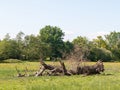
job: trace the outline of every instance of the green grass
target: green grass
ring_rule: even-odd
[[[105,72],[103,74],[99,75],[85,76],[85,77],[81,75],[67,76],[50,76],[32,77],[24,77],[20,78],[16,77],[17,72],[16,74],[15,66],[17,66],[20,71],[24,73],[24,70],[26,66],[31,72],[29,73],[32,73],[38,69],[39,69],[39,63],[37,62],[22,62],[20,63],[0,63],[0,90],[119,90],[120,88],[120,63],[104,63],[105,67]],[[49,62],[47,63],[51,63],[51,64],[53,63]],[[55,63],[57,63],[56,61]]]

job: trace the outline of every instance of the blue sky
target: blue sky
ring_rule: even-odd
[[[35,34],[35,35],[39,33],[40,29],[47,25],[57,26],[61,28],[66,35],[65,36],[65,40],[71,40],[77,37],[78,36],[85,36],[89,38],[90,39],[94,38],[98,35],[102,35],[107,34],[112,31],[120,31],[120,0],[0,0],[0,39],[2,39],[6,33],[9,33],[11,37],[15,37],[15,36],[19,31],[23,31],[26,34]]]

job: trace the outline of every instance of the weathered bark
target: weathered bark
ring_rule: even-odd
[[[18,71],[17,67],[15,67],[18,75],[16,76],[20,77],[31,76],[37,76],[35,77],[39,76],[48,75],[53,76],[57,75],[58,76],[65,75],[69,76],[74,75],[84,74],[84,75],[99,74],[104,71],[104,67],[103,62],[99,61],[94,65],[89,66],[85,66],[85,64],[83,67],[82,63],[80,66],[80,62],[76,64],[77,65],[73,67],[76,67],[71,69],[72,70],[67,70],[65,65],[64,62],[60,61],[62,60],[59,61],[60,65],[61,66],[54,66],[47,64],[41,60],[40,62],[41,66],[39,70],[34,74],[30,75],[28,74],[28,70],[26,66],[25,73],[26,74],[21,74],[19,70]]]
[[[61,60],[59,61],[63,70],[63,75],[71,76],[69,75],[71,75],[70,72],[68,72],[65,66],[64,62],[62,62]]]
[[[78,74],[92,75],[93,74],[101,74],[99,73],[104,71],[104,66],[102,61],[98,61],[95,65],[87,66],[78,67]]]
[[[43,67],[44,66],[45,69],[51,70],[55,69],[55,67],[51,65],[47,65],[46,63],[41,60],[40,59],[40,63]]]
[[[49,70],[48,74],[51,75],[60,75],[63,71],[61,67],[54,66],[46,64],[46,63],[41,60],[40,61],[41,66],[42,64],[42,68],[40,68],[40,69],[36,74],[35,76],[42,76],[42,74],[43,74],[45,70]]]
[[[42,66],[42,67],[37,73],[35,76],[41,76],[42,74],[45,70],[49,70],[50,71],[49,75],[59,75],[57,74],[61,75],[61,74],[70,76],[71,75],[67,70],[65,66],[64,62],[60,61],[59,60],[61,67],[54,66],[46,64],[46,63],[41,60],[40,62]]]
[[[42,74],[45,70],[45,67],[43,66],[39,69],[40,70],[35,73],[36,78],[38,76],[42,76]]]

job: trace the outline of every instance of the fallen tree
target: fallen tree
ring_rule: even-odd
[[[90,66],[86,65],[81,65],[82,62],[80,61],[77,65],[76,63],[76,68],[75,69],[71,68],[70,70],[67,70],[65,65],[63,61],[59,60],[60,66],[55,66],[47,64],[42,60],[40,60],[40,65],[41,63],[40,67],[41,66],[39,70],[35,73],[30,75],[29,73],[28,75],[28,70],[26,66],[25,73],[23,74],[21,74],[19,70],[18,70],[16,66],[16,68],[17,74],[18,72],[17,76],[20,77],[31,76],[35,76],[35,77],[47,75],[52,76],[58,76],[67,75],[65,76],[78,75],[82,74],[86,75],[99,74],[104,71],[104,66],[102,61],[100,60],[97,61],[96,64]]]

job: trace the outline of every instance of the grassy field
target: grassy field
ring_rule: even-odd
[[[0,63],[0,90],[119,90],[120,88],[120,63],[104,63],[105,67],[105,72],[103,74],[99,75],[85,76],[85,77],[81,75],[69,76],[50,76],[32,77],[24,77],[20,78],[16,77],[17,71],[16,73],[15,66],[16,66],[20,69],[21,73],[22,71],[23,73],[26,66],[30,71],[30,73],[32,73],[38,69],[39,69],[39,62],[20,62],[18,63]],[[46,62],[51,64],[53,63],[51,62]]]

